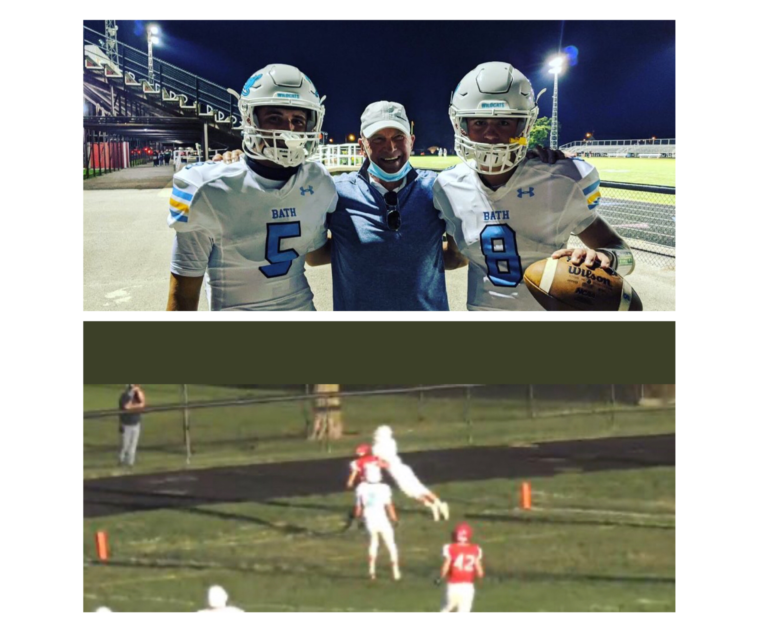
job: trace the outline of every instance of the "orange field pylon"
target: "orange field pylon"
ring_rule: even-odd
[[[531,486],[530,482],[524,482],[521,484],[520,495],[520,504],[522,509],[527,510],[531,510],[532,505],[531,502]]]
[[[107,533],[103,531],[97,531],[95,536],[96,542],[96,547],[98,559],[101,561],[107,561],[109,557],[108,544],[107,537]]]

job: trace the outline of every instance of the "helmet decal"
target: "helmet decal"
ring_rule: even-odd
[[[251,88],[262,76],[262,74],[256,74],[249,78],[244,87],[242,91],[242,96],[247,96]]]

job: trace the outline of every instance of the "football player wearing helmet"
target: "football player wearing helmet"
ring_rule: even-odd
[[[379,310],[386,311],[429,310],[448,311],[444,271],[467,265],[452,240],[443,243],[444,224],[433,206],[432,186],[437,176],[435,172],[412,168],[409,161],[415,139],[404,106],[391,101],[378,101],[367,106],[361,117],[360,147],[366,158],[359,172],[342,174],[334,178],[339,196],[338,208],[329,215],[329,227],[332,237],[327,246],[307,257],[309,265],[332,264],[334,310]]]
[[[186,166],[174,176],[168,225],[176,231],[172,255],[168,310],[197,310],[200,290],[204,277],[210,310],[314,310],[311,291],[304,273],[304,259],[307,253],[323,245],[326,237],[326,213],[335,209],[337,198],[333,182],[323,165],[307,161],[318,145],[325,111],[323,100],[308,77],[295,67],[282,64],[270,64],[251,75],[238,95],[238,106],[242,119],[243,157],[231,163],[203,162]]]
[[[452,542],[443,546],[443,563],[440,576],[436,581],[437,584],[447,581],[441,612],[471,612],[475,591],[474,584],[475,578],[481,578],[485,575],[482,560],[482,549],[478,545],[471,543],[472,529],[467,523],[459,523],[452,533]]]
[[[409,497],[418,501],[431,510],[434,520],[438,521],[442,518],[448,521],[450,514],[448,504],[440,499],[437,495],[426,487],[418,478],[411,467],[402,462],[397,450],[397,445],[390,426],[382,425],[377,428],[374,433],[374,444],[372,450],[373,454],[386,464],[387,470],[397,484],[401,491]]]
[[[529,265],[542,259],[569,256],[572,263],[611,268],[626,276],[635,266],[630,248],[597,213],[600,196],[600,180],[596,169],[580,158],[547,159],[540,148],[538,154],[528,154],[529,138],[539,112],[538,99],[528,79],[509,63],[490,62],[479,65],[461,80],[452,95],[449,112],[455,135],[455,149],[464,163],[442,173],[434,183],[434,203],[461,252],[469,261],[467,306],[469,310],[542,310],[523,283],[523,274]],[[588,249],[565,249],[570,234],[577,235]]]
[[[392,502],[391,488],[386,484],[382,482],[381,470],[377,468],[367,473],[368,478],[356,488],[356,497],[355,518],[364,520],[365,526],[370,536],[369,551],[369,575],[371,579],[376,579],[376,564],[380,537],[382,538],[389,552],[393,578],[398,581],[401,577],[398,560],[398,551],[394,539],[393,523],[397,526],[398,519],[396,511]]]

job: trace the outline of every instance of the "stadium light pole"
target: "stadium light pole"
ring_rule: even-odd
[[[558,148],[558,136],[557,132],[558,126],[558,77],[563,70],[564,56],[557,56],[549,61],[549,73],[554,74],[553,110],[552,121],[552,127],[550,135],[550,147],[556,151]]]
[[[153,44],[158,44],[160,39],[156,36],[159,32],[159,27],[155,25],[148,25],[147,30],[148,56],[148,79],[150,84],[154,86],[153,54]]]

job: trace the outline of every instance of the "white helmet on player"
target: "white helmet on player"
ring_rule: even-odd
[[[537,98],[528,79],[510,64],[499,62],[490,62],[479,65],[462,79],[452,94],[449,115],[455,131],[455,148],[458,156],[478,173],[492,175],[501,174],[514,168],[525,158],[530,134],[538,115]],[[504,118],[520,119],[516,135],[508,143],[492,144],[476,142],[469,139],[467,120],[473,118]]]
[[[392,438],[393,432],[391,427],[386,425],[382,425],[377,428],[374,433],[374,440],[378,442],[383,441],[389,440]]]
[[[226,605],[228,600],[228,595],[224,588],[218,585],[214,585],[209,588],[207,593],[208,605],[210,609],[221,609],[227,606]]]
[[[238,107],[242,117],[244,153],[251,158],[270,161],[285,167],[294,167],[304,163],[313,153],[321,140],[321,130],[325,109],[322,103],[326,97],[321,98],[309,78],[296,67],[283,64],[270,64],[254,73],[245,84],[238,101]],[[284,130],[269,130],[260,128],[254,111],[261,106],[273,106],[307,110],[307,124],[306,133]]]

